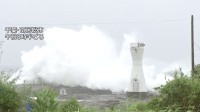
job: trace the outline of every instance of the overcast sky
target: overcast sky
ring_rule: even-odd
[[[61,27],[79,30],[82,25],[96,26],[101,31],[113,38],[116,43],[116,47],[120,49],[124,38],[123,39],[124,34],[135,36],[137,40],[146,43],[144,58],[147,65],[151,65],[152,64],[159,68],[169,66],[176,64],[190,68],[190,18],[193,13],[195,22],[195,59],[196,63],[200,62],[199,56],[200,52],[200,42],[200,0],[0,0],[0,32],[1,40],[5,40],[3,47],[3,53],[1,61],[1,66],[21,66],[21,50],[31,50],[34,46],[39,45],[39,46],[44,44],[44,42],[40,40],[35,41],[25,40],[19,40],[15,41],[11,40],[6,40],[4,36],[5,34],[4,27],[15,26],[41,26],[47,28],[56,26],[57,27]]]

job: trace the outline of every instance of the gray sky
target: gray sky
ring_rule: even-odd
[[[145,54],[146,64],[153,64],[157,67],[163,67],[171,65],[175,62],[180,63],[185,66],[190,66],[190,16],[193,14],[195,18],[195,44],[196,42],[195,51],[195,59],[196,63],[200,62],[199,58],[200,48],[196,47],[200,45],[200,5],[200,0],[0,0],[0,32],[1,40],[5,40],[1,62],[1,66],[17,66],[22,64],[20,59],[21,55],[20,51],[32,49],[35,45],[42,45],[44,41],[36,40],[38,41],[20,40],[14,41],[5,39],[4,37],[5,33],[4,28],[10,26],[41,26],[46,28],[55,26],[75,29],[79,29],[81,25],[93,25],[111,37],[116,41],[118,47],[120,50],[124,34],[135,35],[138,41],[143,41],[146,45]]]

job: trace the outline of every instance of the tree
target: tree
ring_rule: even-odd
[[[200,64],[196,64],[198,65],[195,65],[194,72],[192,73],[195,78],[200,78]]]

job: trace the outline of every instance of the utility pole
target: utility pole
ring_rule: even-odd
[[[194,18],[192,14],[191,17],[191,61],[192,73],[192,77],[194,74],[193,73],[195,72],[195,68],[193,67],[195,66],[194,59]]]

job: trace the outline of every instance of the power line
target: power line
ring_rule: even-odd
[[[194,43],[196,47],[200,50],[200,46],[198,44]]]
[[[77,23],[79,22],[75,23],[61,23],[55,24],[49,23],[35,24],[27,24],[21,23],[23,24],[17,23],[10,23],[7,25],[74,25],[89,24],[131,24],[146,23],[157,23],[172,22],[177,22],[184,21],[188,21],[191,19],[170,19],[168,20],[158,20],[144,21],[124,21],[110,22],[81,22]],[[0,23],[3,24],[5,25],[5,23]]]

